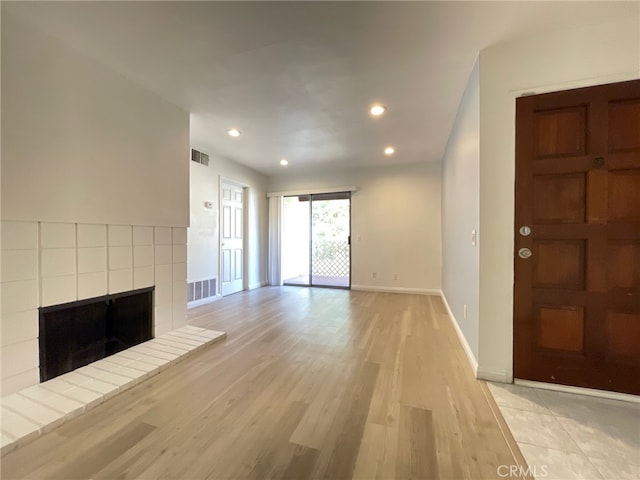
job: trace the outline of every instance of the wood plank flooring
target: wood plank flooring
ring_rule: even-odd
[[[190,311],[191,324],[227,332],[227,339],[195,355],[2,458],[2,479],[293,479],[461,479],[500,478],[496,469],[501,465],[517,465],[518,451],[513,457],[479,382],[475,380],[439,297],[291,287],[268,287],[238,294]]]

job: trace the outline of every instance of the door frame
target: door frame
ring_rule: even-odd
[[[509,109],[513,120],[513,135],[510,139],[511,163],[510,177],[513,187],[510,198],[512,210],[510,221],[509,241],[511,254],[509,274],[510,274],[511,289],[509,297],[511,303],[510,307],[511,317],[507,330],[509,342],[509,361],[506,368],[504,377],[496,373],[487,371],[485,375],[479,373],[484,369],[479,368],[477,377],[493,381],[524,384],[530,385],[538,382],[522,379],[517,379],[514,375],[515,335],[514,337],[515,314],[515,273],[516,239],[514,234],[516,225],[515,178],[516,152],[515,144],[517,127],[516,122],[516,98],[573,89],[591,87],[606,84],[635,80],[639,77],[631,73],[605,75],[583,79],[552,83],[509,91],[510,101]],[[552,389],[562,391],[585,391],[600,395],[600,390],[556,384],[540,384]],[[483,318],[479,317],[479,331],[482,335]],[[624,396],[625,394],[614,392],[604,392],[607,394]],[[484,301],[480,298],[480,302]]]
[[[338,190],[326,192],[319,190],[313,193],[298,193],[287,195],[283,195],[282,198],[287,197],[309,196],[309,284],[292,284],[282,283],[286,285],[306,287],[331,288],[347,290],[351,290],[352,280],[352,270],[353,266],[352,257],[352,244],[351,240],[352,228],[352,197],[355,190]],[[313,196],[328,195],[334,193],[348,193],[349,207],[348,213],[349,217],[349,233],[348,237],[349,265],[349,279],[348,286],[319,285],[313,284],[313,233],[312,219],[313,209]],[[282,264],[282,256],[281,261]]]
[[[223,211],[222,207],[223,197],[223,184],[229,184],[241,188],[243,192],[243,220],[242,218],[243,238],[242,243],[243,249],[242,258],[243,266],[242,270],[243,276],[243,286],[242,291],[249,290],[248,274],[249,268],[248,241],[248,211],[249,185],[231,178],[219,174],[218,189],[218,226],[218,243],[217,247],[218,251],[218,278],[216,295],[222,297],[222,231]]]

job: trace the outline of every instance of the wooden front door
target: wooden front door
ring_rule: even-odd
[[[518,378],[636,394],[640,394],[640,80],[518,98],[516,104],[515,275],[514,304],[514,376]]]

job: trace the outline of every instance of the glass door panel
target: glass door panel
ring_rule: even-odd
[[[350,284],[350,193],[339,193],[331,194],[312,195],[311,200],[311,285],[348,288]]]
[[[282,235],[282,277],[286,285],[310,285],[310,205],[309,196],[294,196],[283,198]]]

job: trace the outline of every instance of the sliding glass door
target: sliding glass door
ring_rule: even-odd
[[[350,288],[350,192],[335,193],[293,196],[284,198],[282,246],[282,266],[284,283],[288,285],[298,285]]]

